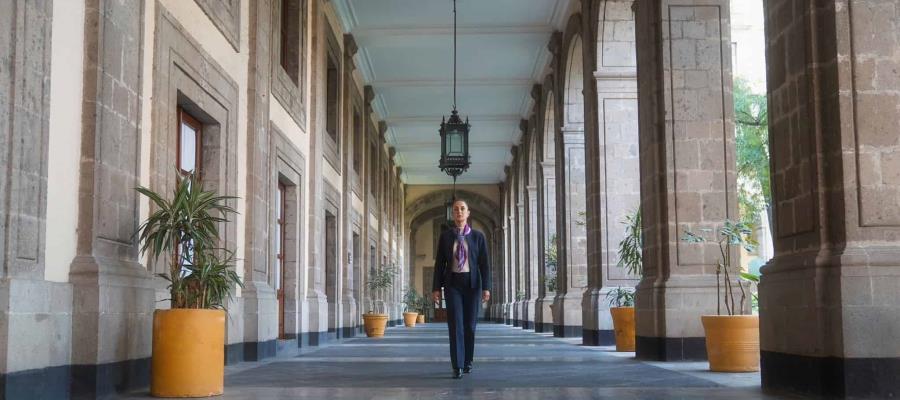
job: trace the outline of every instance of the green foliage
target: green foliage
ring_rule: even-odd
[[[366,286],[370,291],[370,295],[371,307],[370,312],[374,311],[378,313],[378,305],[381,304],[381,313],[385,313],[386,309],[384,298],[384,291],[393,285],[393,281],[397,273],[396,267],[383,265],[378,268],[373,267],[370,271],[367,278]]]
[[[633,289],[627,288],[618,287],[609,291],[606,296],[608,303],[610,307],[634,307],[634,298],[635,294]]]
[[[681,240],[691,243],[700,243],[715,242],[718,246],[720,258],[717,262],[717,314],[721,316],[721,305],[724,304],[728,315],[735,315],[738,311],[734,297],[733,282],[730,275],[734,268],[731,249],[732,246],[742,246],[748,251],[753,251],[756,245],[755,240],[751,237],[752,230],[748,223],[726,220],[723,226],[717,230],[717,238],[709,239],[701,235],[687,230]],[[743,281],[737,281],[741,293],[740,308],[740,314],[745,314],[745,308],[746,292]],[[714,233],[711,229],[702,229],[701,232],[708,234]],[[721,295],[721,285],[725,290],[725,296]]]
[[[771,202],[771,189],[768,134],[767,103],[766,95],[752,93],[749,86],[743,80],[735,79],[733,94],[735,113],[737,173],[739,182],[738,189],[738,198],[740,214],[743,222],[748,223],[757,223],[756,218]]]
[[[546,290],[550,292],[555,292],[557,288],[557,272],[558,258],[557,237],[554,233],[550,238],[550,242],[545,249],[545,261],[544,282]]]
[[[641,215],[640,208],[633,213],[626,216],[625,221],[621,222],[626,226],[626,236],[619,242],[618,251],[618,266],[624,268],[630,275],[637,276],[642,276],[642,236]]]
[[[194,174],[182,177],[179,173],[171,201],[144,186],[134,189],[150,199],[155,209],[140,226],[136,233],[140,241],[142,254],[149,253],[153,260],[165,255],[169,261],[168,273],[158,274],[169,282],[171,308],[224,308],[224,299],[230,295],[234,285],[242,286],[240,279],[233,269],[233,252],[215,247],[219,239],[218,224],[228,222],[227,215],[237,212],[225,203],[234,196],[221,196],[211,191],[203,190],[202,183]]]
[[[519,301],[524,300],[526,297],[526,293],[523,291],[517,291],[515,297],[516,300]]]
[[[417,291],[414,287],[410,287],[407,291],[404,296],[403,302],[405,309],[409,312],[416,312],[423,313],[423,301],[424,297],[419,295]]]
[[[740,275],[741,279],[747,282],[750,286],[758,285],[761,277],[757,274],[749,272],[741,272]],[[758,292],[751,292],[751,307],[754,313],[758,313],[759,309],[758,298]]]

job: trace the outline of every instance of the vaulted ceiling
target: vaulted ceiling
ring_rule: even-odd
[[[442,116],[449,115],[452,105],[452,31],[452,0],[332,0],[345,31],[353,35],[359,48],[355,59],[365,81],[375,89],[374,109],[388,125],[387,142],[396,149],[396,163],[403,168],[403,181],[408,184],[436,184],[453,182],[436,167],[440,154],[439,124]],[[458,0],[457,106],[462,116],[469,118],[472,128],[470,138],[471,168],[457,180],[461,183],[496,183],[502,181],[504,166],[511,162],[510,148],[520,140],[519,121],[527,117],[532,101],[530,95],[532,86],[540,81],[551,56],[546,46],[552,34],[563,22],[570,0]]]

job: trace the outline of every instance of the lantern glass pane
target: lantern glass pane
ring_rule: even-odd
[[[463,138],[461,133],[457,130],[452,130],[447,134],[448,146],[448,155],[455,156],[463,156]]]

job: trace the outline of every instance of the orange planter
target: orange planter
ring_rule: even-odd
[[[610,309],[612,316],[614,327],[616,346],[616,351],[621,352],[631,352],[635,351],[635,313],[633,307],[614,307]]]
[[[721,372],[744,372],[759,371],[760,350],[759,343],[759,321],[758,316],[751,315],[721,316],[710,316],[701,316],[706,336],[706,344],[710,367],[710,371]]]
[[[368,313],[363,315],[365,332],[368,337],[383,337],[388,318],[388,314],[380,314]]]
[[[425,318],[424,314],[418,314],[416,322],[419,323],[425,323]]]
[[[403,313],[404,319],[404,323],[406,327],[414,327],[417,321],[416,322],[418,314],[419,313],[413,312],[405,312]]]
[[[158,397],[204,397],[223,394],[224,369],[225,310],[189,309],[155,310],[153,325],[152,350],[151,395]]]

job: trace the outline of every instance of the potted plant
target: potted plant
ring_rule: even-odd
[[[616,345],[616,351],[623,352],[631,352],[635,351],[634,295],[634,289],[618,287],[607,292],[607,297],[614,324],[614,329]]]
[[[418,298],[417,305],[417,309],[418,313],[417,318],[417,323],[425,323],[425,315],[428,309],[431,302],[426,295],[422,294]]]
[[[752,229],[747,223],[726,220],[722,228],[717,230],[717,239],[713,240],[686,230],[683,240],[693,243],[702,243],[715,241],[718,246],[720,258],[717,264],[716,274],[717,282],[717,315],[705,315],[701,317],[705,332],[707,351],[711,370],[719,372],[746,372],[759,370],[759,321],[757,315],[749,315],[750,308],[747,301],[747,289],[743,280],[732,280],[734,269],[731,246],[742,246],[751,252],[756,244],[751,236]],[[740,302],[735,301],[735,285],[740,290]],[[707,228],[704,232],[713,232]]]
[[[618,288],[607,293],[607,297],[610,301],[610,311],[613,321],[617,351],[635,351],[635,325],[634,290]],[[624,269],[632,276],[642,276],[642,230],[640,208],[634,213],[627,215],[622,223],[626,226],[625,237],[618,243],[618,266]],[[614,302],[616,306],[612,307]]]
[[[385,290],[392,286],[396,271],[395,267],[382,265],[380,268],[371,268],[366,285],[369,290],[370,298],[370,307],[369,311],[363,315],[365,331],[368,337],[383,337],[388,317],[385,303],[383,299]]]
[[[235,197],[218,195],[205,189],[194,174],[183,176],[179,173],[171,201],[145,187],[135,188],[139,193],[149,198],[155,208],[137,230],[142,254],[148,254],[152,260],[165,260],[168,271],[157,275],[167,280],[172,308],[155,310],[153,318],[151,395],[161,397],[196,397],[223,394],[225,330],[225,300],[229,298],[234,287],[243,285],[233,267],[233,252],[217,247],[219,236],[218,225],[228,222],[227,216],[237,212],[225,203]]]
[[[406,327],[414,327],[417,321],[418,314],[417,310],[419,301],[420,301],[418,293],[415,288],[411,288],[405,293],[403,303],[406,310],[403,314],[404,318],[404,323]]]

